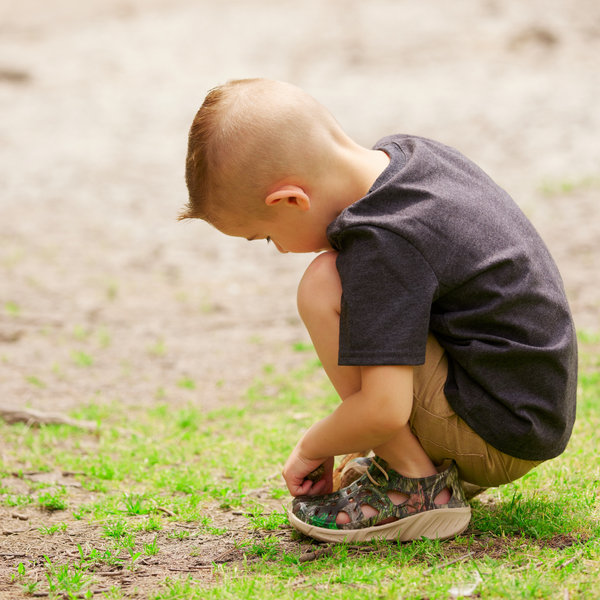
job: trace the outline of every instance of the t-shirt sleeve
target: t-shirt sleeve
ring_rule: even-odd
[[[345,229],[336,236],[336,244],[340,250],[337,260],[337,267],[343,288],[341,308],[338,362],[340,366],[416,365],[425,363],[425,351],[430,319],[431,305],[437,295],[438,281],[428,262],[414,246],[399,235],[384,228],[369,226],[358,226]]]

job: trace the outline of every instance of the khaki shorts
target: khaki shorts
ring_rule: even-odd
[[[462,480],[480,487],[495,487],[518,479],[542,462],[517,459],[499,451],[486,442],[453,411],[444,394],[444,387],[448,372],[448,362],[446,352],[430,332],[427,343],[425,364],[414,367],[414,388],[413,407],[410,419],[411,430],[418,438],[423,448],[436,466],[446,468],[452,459],[457,462],[459,476]]]

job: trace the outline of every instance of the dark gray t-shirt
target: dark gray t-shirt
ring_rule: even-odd
[[[415,365],[424,363],[427,334],[430,329],[448,353],[450,367],[444,393],[455,412],[488,443],[513,457],[540,461],[559,455],[566,447],[575,419],[577,352],[574,328],[560,274],[541,237],[507,193],[497,186],[483,171],[457,151],[442,144],[416,136],[397,135],[381,139],[374,148],[385,151],[392,160],[365,197],[348,207],[327,227],[330,244],[340,252],[336,262],[343,288],[339,347],[339,365]]]

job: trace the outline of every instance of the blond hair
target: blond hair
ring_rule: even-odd
[[[259,214],[265,209],[264,199],[270,186],[287,179],[317,177],[326,169],[333,145],[349,141],[337,122],[328,110],[308,94],[291,84],[265,79],[245,79],[230,81],[209,91],[193,122],[189,134],[185,177],[190,199],[178,219],[199,218],[214,224],[225,214],[244,216],[249,212]]]

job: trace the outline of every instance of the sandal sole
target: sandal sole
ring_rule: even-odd
[[[409,516],[388,524],[353,530],[335,530],[313,526],[299,519],[288,509],[288,517],[291,525],[305,535],[320,541],[346,543],[352,542],[369,541],[373,539],[395,540],[402,542],[418,539],[423,537],[431,539],[446,539],[459,534],[467,528],[471,518],[471,511],[470,507],[438,509]]]

